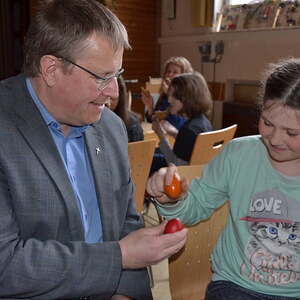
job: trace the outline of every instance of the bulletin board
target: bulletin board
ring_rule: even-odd
[[[251,4],[224,6],[221,13],[218,17],[217,23],[219,23],[216,31],[225,31],[244,30],[266,28],[278,28],[285,27],[300,26],[300,6],[298,1],[286,1],[282,2],[274,1],[265,1]]]

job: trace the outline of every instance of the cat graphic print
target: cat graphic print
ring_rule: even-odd
[[[299,281],[300,261],[299,263],[300,251],[300,202],[287,196],[279,191],[275,189],[255,194],[251,200],[248,216],[241,218],[241,220],[248,221],[250,237],[245,249],[245,254],[251,263],[247,264],[241,264],[241,275],[247,277],[253,281],[271,285],[287,285]]]

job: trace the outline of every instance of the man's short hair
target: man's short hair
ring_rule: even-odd
[[[43,55],[52,55],[67,58],[71,60],[76,60],[76,58],[83,49],[88,46],[87,40],[93,33],[100,34],[110,42],[114,51],[123,48],[130,48],[127,32],[124,26],[115,14],[114,14],[107,8],[96,0],[42,0],[30,26],[25,41],[25,51],[24,72],[27,77],[35,77],[39,75],[40,71],[40,61]]]

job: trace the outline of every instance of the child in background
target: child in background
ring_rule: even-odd
[[[212,108],[212,99],[206,82],[203,76],[197,72],[192,73],[185,73],[175,76],[172,80],[169,86],[168,93],[169,110],[170,114],[184,117],[187,120],[182,127],[178,130],[175,128],[170,129],[171,125],[167,121],[163,120],[161,121],[154,118],[152,122],[152,128],[156,133],[160,140],[159,149],[155,152],[151,169],[150,174],[169,163],[173,163],[176,165],[185,165],[189,163],[196,138],[199,133],[213,130],[210,122],[207,118]],[[168,141],[166,127],[170,133],[171,130],[175,139],[173,150]]]
[[[186,180],[182,180],[183,193],[179,199],[174,200],[167,198],[163,191],[163,184],[169,184],[176,170],[176,166],[171,166],[154,174],[148,181],[147,192],[156,197],[159,213],[169,219],[178,217],[186,224],[193,224],[210,217],[214,210],[229,200],[230,210],[226,226],[220,237],[212,254],[213,278],[206,291],[206,300],[225,300],[229,299],[258,300],[275,300],[300,299],[300,59],[289,59],[272,66],[268,73],[262,88],[261,116],[259,122],[260,135],[237,138],[226,145],[224,149],[206,168],[202,177],[194,180],[189,187]]]
[[[128,138],[128,142],[132,142],[144,140],[143,130],[141,126],[140,116],[129,110],[128,105],[128,95],[125,82],[122,76],[117,79],[119,90],[119,96],[116,98],[110,98],[110,102],[106,105],[122,119],[125,124],[127,130]]]
[[[141,94],[142,96],[142,100],[145,106],[146,110],[146,118],[148,122],[152,122],[152,118],[155,111],[166,111],[169,105],[168,100],[167,93],[170,82],[174,76],[183,73],[189,73],[194,71],[189,61],[184,57],[172,57],[166,61],[164,66],[164,70],[162,82],[160,90],[160,95],[158,99],[156,104],[154,106],[153,98],[147,90],[142,90]],[[173,114],[169,114],[166,119],[169,123],[178,129],[184,124],[185,120],[182,116],[178,116]]]

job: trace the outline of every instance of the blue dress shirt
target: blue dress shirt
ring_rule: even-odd
[[[94,243],[103,241],[102,232],[102,226],[100,214],[93,176],[86,148],[83,134],[88,126],[72,127],[68,136],[64,136],[61,130],[61,126],[46,109],[39,99],[33,87],[29,78],[27,78],[26,81],[27,87],[32,98],[46,123],[58,149],[63,161],[76,197],[79,210],[85,233],[85,241],[89,243]]]

